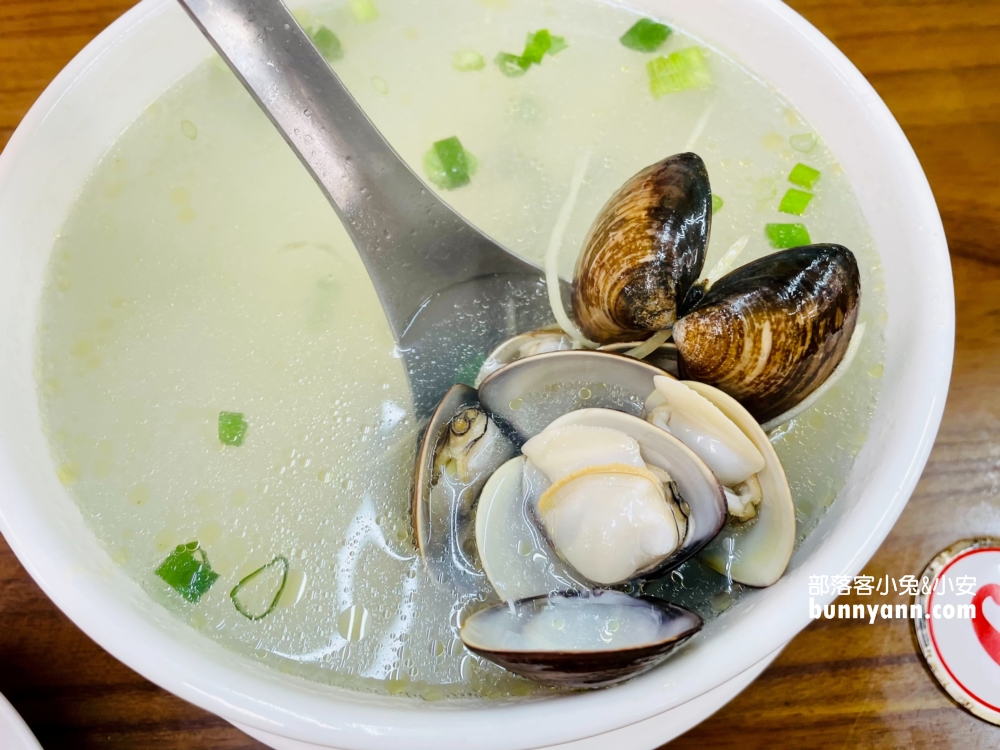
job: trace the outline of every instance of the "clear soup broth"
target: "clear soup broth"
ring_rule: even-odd
[[[208,60],[150,105],[117,140],[89,178],[53,247],[38,336],[38,393],[57,471],[108,554],[155,599],[208,638],[283,671],[353,689],[424,697],[527,695],[540,689],[467,652],[457,635],[461,616],[482,603],[486,593],[457,601],[428,577],[413,547],[408,494],[418,433],[403,366],[367,275],[336,215],[298,161],[221,60]],[[587,229],[604,202],[631,174],[671,154],[692,149],[703,157],[722,205],[714,214],[707,270],[742,236],[750,237],[739,263],[771,253],[765,224],[802,222],[815,242],[836,242],[852,249],[861,267],[866,336],[849,371],[815,406],[771,435],[792,487],[801,542],[833,502],[866,436],[882,374],[885,304],[878,255],[849,181],[816,132],[776,91],[705,42],[676,29],[654,54],[628,49],[618,39],[638,18],[627,9],[589,0],[379,0],[311,6],[298,14],[305,25],[334,31],[342,54],[328,47],[334,68],[398,152],[423,176],[425,155],[435,141],[457,135],[479,165],[469,184],[443,194],[454,207],[513,251],[540,262],[580,154],[592,154],[563,246],[560,271],[569,278]],[[645,589],[713,618],[746,591],[694,560]],[[712,85],[654,98],[647,71],[648,60],[694,46],[704,49]],[[155,572],[178,545],[197,541],[218,577],[196,603],[185,600]],[[256,620],[238,612],[230,593],[243,578],[279,557],[287,560],[288,578],[273,611]],[[507,77],[493,61],[499,52],[521,53],[527,33],[547,28],[569,45],[518,77]],[[812,202],[801,220],[777,211],[797,162],[821,171]],[[219,413],[242,413],[247,428],[238,447],[219,441]],[[267,607],[274,566],[243,588],[249,610]]]

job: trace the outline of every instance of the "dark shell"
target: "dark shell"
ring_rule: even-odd
[[[677,647],[701,629],[703,621],[697,614],[662,600],[646,597],[631,597],[612,590],[581,594],[573,592],[523,599],[513,603],[514,615],[508,602],[474,613],[463,625],[460,635],[466,648],[518,675],[546,685],[567,688],[597,688],[622,682],[650,670],[665,659]],[[505,619],[510,622],[492,623],[503,628],[517,628],[529,618],[543,611],[551,600],[559,597],[569,600],[578,600],[584,607],[600,607],[607,603],[619,604],[626,599],[627,604],[654,614],[658,619],[657,637],[647,644],[628,648],[616,648],[609,646],[607,650],[511,650],[492,644],[478,641],[476,631],[486,618]]]
[[[688,290],[700,275],[704,264],[711,226],[712,204],[709,176],[704,163],[695,153],[685,153],[669,157],[643,170],[626,182],[605,204],[591,228],[576,267],[573,289],[573,312],[584,335],[600,343],[635,340],[668,327],[675,322],[678,309]]]
[[[819,387],[842,360],[856,325],[861,294],[859,269],[851,251],[839,245],[826,244],[801,247],[778,252],[750,263],[717,280],[702,296],[693,295],[693,308],[686,311],[674,327],[673,336],[679,352],[682,377],[714,385],[739,401],[761,423],[790,409]]]

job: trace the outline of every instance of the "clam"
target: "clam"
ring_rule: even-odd
[[[572,688],[597,688],[621,682],[651,669],[702,627],[703,621],[694,613],[661,600],[631,597],[613,590],[589,593],[534,597],[492,607],[472,614],[462,625],[460,637],[467,648],[514,673],[544,684]]]
[[[641,414],[645,400],[654,387],[654,377],[666,375],[664,371],[643,361],[617,354],[586,350],[574,350],[540,354],[516,361],[489,375],[480,385],[479,398],[484,408],[518,445],[538,433],[555,419],[574,410],[590,407],[614,409],[636,415]]]
[[[432,416],[423,436],[414,477],[412,515],[416,546],[429,568],[442,580],[455,570],[473,574],[479,573],[474,547],[473,507],[481,489],[498,467],[516,454],[514,447],[482,409],[475,390],[463,385],[456,385],[447,392]]]
[[[735,486],[747,480],[764,466],[764,458],[746,435],[710,401],[682,381],[661,376],[654,379],[655,390],[647,400],[645,410],[649,422],[669,432],[694,451],[708,466],[724,486]]]
[[[536,476],[526,473],[526,458],[519,456],[505,463],[488,480],[479,497],[475,517],[476,548],[483,568],[490,583],[502,601],[517,600],[566,590],[584,590],[588,587],[569,571],[554,553],[532,519],[532,514],[526,504],[534,494],[530,488]]]
[[[611,473],[624,467],[638,467],[639,461],[664,486],[664,498],[676,518],[679,535],[675,548],[659,555],[646,554],[651,560],[615,581],[590,579],[596,583],[605,584],[658,576],[695,554],[719,532],[726,520],[726,502],[722,487],[707,465],[692,451],[675,437],[637,417],[613,410],[596,408],[574,411],[554,421],[545,432],[566,441],[559,451],[543,450],[553,438],[531,445],[532,440],[524,446],[525,455],[532,459],[532,454],[549,453],[537,459],[543,462],[541,469],[559,477],[560,463],[552,465],[551,453],[572,454],[572,441],[566,439],[566,428],[601,430],[626,436],[639,450],[639,460],[622,461],[626,454],[622,451],[614,462],[607,461],[608,454],[579,458],[577,464],[563,463],[563,467],[582,466],[573,472],[580,481],[595,473],[591,467],[611,464],[615,467]],[[586,514],[576,517],[567,514],[550,520],[552,524],[558,521],[583,524],[589,518]],[[620,509],[625,510],[628,494],[617,499]],[[599,555],[608,558],[615,550],[606,546]],[[534,504],[541,516],[543,495]],[[595,481],[593,488],[596,494],[601,495],[601,485]],[[610,504],[616,499],[612,496],[602,500]],[[556,542],[556,552],[564,555]],[[546,437],[543,433],[534,440]],[[551,537],[563,535],[557,532]]]
[[[860,275],[853,253],[841,246],[828,244],[807,246],[774,253],[725,275],[706,290],[697,287],[689,297],[682,317],[674,326],[673,337],[679,353],[681,373],[687,378],[716,386],[742,403],[758,421],[764,422],[796,405],[822,384],[838,365],[847,349],[857,321],[860,297]]]
[[[712,210],[711,190],[707,170],[701,158],[691,152],[669,157],[641,171],[625,183],[603,207],[589,232],[575,270],[572,299],[573,312],[583,334],[594,341],[604,343],[635,340],[673,325],[686,294],[699,277],[703,268],[710,231]]]
[[[726,520],[726,503],[722,488],[707,466],[676,438],[634,416],[607,409],[583,409],[566,414],[523,445],[523,456],[507,461],[488,481],[481,494],[476,512],[476,544],[481,565],[503,601],[556,591],[619,584],[660,574],[696,553],[713,538]]]
[[[478,387],[487,376],[510,363],[534,355],[577,348],[572,339],[558,325],[512,336],[491,351],[482,364],[475,382]]]
[[[767,436],[754,418],[739,402],[718,389],[703,383],[681,381],[712,403],[748,437],[764,458],[764,467],[755,474],[759,489],[760,501],[753,520],[742,524],[732,518],[702,552],[700,558],[717,572],[730,576],[736,582],[755,587],[765,587],[774,584],[786,569],[794,547],[796,531],[795,510],[790,489],[783,469],[776,453]]]

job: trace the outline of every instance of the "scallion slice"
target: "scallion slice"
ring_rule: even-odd
[[[821,176],[821,172],[802,163],[797,163],[788,176],[789,182],[800,187],[810,190],[812,189]]]
[[[154,573],[190,603],[197,603],[219,577],[212,569],[205,551],[201,549],[198,540],[177,547],[154,572]]]
[[[546,52],[548,52],[552,46],[552,35],[546,28],[533,33],[528,33],[524,51],[521,56],[521,60],[529,65],[532,64],[540,64]]]
[[[237,611],[242,615],[252,621],[258,621],[269,615],[275,609],[287,583],[289,568],[289,560],[283,556],[277,556],[270,562],[246,576],[231,590],[230,596]]]
[[[365,23],[373,21],[378,17],[379,13],[373,1],[374,0],[350,0],[350,7],[353,17],[359,22]]]
[[[717,213],[721,210],[724,205],[724,200],[719,196],[713,193],[712,198],[712,208],[713,214]]]
[[[816,146],[818,140],[816,135],[811,133],[794,135],[789,138],[790,145],[796,150],[805,153],[811,152]]]
[[[813,197],[811,193],[793,188],[787,190],[780,204],[779,208],[779,212],[800,216],[804,213]]]
[[[310,28],[308,33],[314,44],[323,57],[329,61],[333,61],[342,59],[343,55],[342,45],[338,37],[326,26],[320,26],[316,28]]]
[[[541,63],[545,55],[554,55],[568,47],[564,37],[554,36],[546,28],[527,35],[525,48],[521,56],[501,52],[496,58],[495,62],[502,73],[509,77],[521,77],[531,65]]]
[[[505,76],[512,77],[519,77],[525,74],[530,64],[523,62],[521,57],[508,53],[503,52],[497,55],[495,62],[499,69]]]
[[[466,151],[457,137],[453,137],[435,142],[424,158],[424,167],[429,179],[436,185],[443,189],[454,189],[468,184],[472,175],[477,171],[478,161],[470,152]]]
[[[672,32],[670,28],[663,24],[644,18],[635,23],[620,39],[621,44],[631,49],[642,52],[654,52],[663,44]]]
[[[765,234],[771,246],[776,249],[785,249],[803,246],[811,244],[811,239],[807,229],[803,224],[796,223],[788,224],[775,224],[765,225]]]
[[[485,60],[483,56],[477,52],[469,50],[462,50],[453,54],[452,64],[455,69],[459,71],[465,72],[482,70],[485,66]]]
[[[242,413],[222,411],[219,415],[218,424],[218,433],[219,439],[223,444],[233,446],[242,446],[248,427],[248,425]]]
[[[652,60],[647,64],[651,92],[656,99],[665,95],[693,89],[704,89],[712,85],[712,78],[704,52],[700,47],[689,47],[665,57],[659,57]]]
[[[547,52],[551,56],[558,54],[569,46],[564,37],[552,35],[551,38],[551,45]]]

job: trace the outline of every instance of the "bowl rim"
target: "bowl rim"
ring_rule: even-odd
[[[682,687],[670,673],[657,670],[613,690],[563,696],[543,701],[434,707],[414,701],[374,699],[345,691],[311,690],[313,683],[293,681],[281,685],[220,663],[208,665],[197,653],[156,654],[150,645],[167,642],[137,615],[122,608],[98,611],[66,593],[64,579],[44,553],[43,519],[33,517],[25,504],[8,506],[8,492],[0,496],[0,529],[18,558],[44,591],[80,628],[115,657],[165,689],[224,718],[303,741],[368,750],[392,749],[404,740],[410,748],[445,748],[445,730],[456,743],[475,736],[481,748],[527,748],[567,742],[608,732],[671,709],[738,675],[792,638],[810,621],[800,589],[807,575],[800,569],[771,588],[767,606],[747,607],[743,629],[760,628],[749,642],[732,628],[715,634],[720,646],[739,646],[733,658],[714,675],[695,675]],[[891,141],[897,165],[908,179],[908,197],[923,214],[930,290],[939,316],[935,337],[921,343],[928,365],[918,398],[912,399],[894,429],[906,431],[906,439],[886,448],[885,465],[872,484],[886,493],[868,515],[853,522],[853,537],[860,540],[849,553],[834,551],[830,542],[811,556],[825,572],[855,574],[877,549],[902,511],[927,461],[941,419],[950,377],[954,331],[954,302],[948,251],[935,201],[915,154],[889,110],[863,76],[829,40],[780,0],[717,0],[754,6],[791,34],[796,34],[830,65],[869,117],[869,127]],[[0,185],[4,184],[34,132],[76,82],[101,62],[103,52],[174,4],[171,0],[142,0],[89,43],[54,79],[23,119],[0,156]],[[121,623],[115,628],[107,622],[112,613],[148,632],[145,638],[122,638]],[[547,727],[556,705],[574,717],[574,727]],[[694,661],[707,649],[700,643],[685,650],[678,659]],[[632,0],[632,9],[667,6],[670,0]],[[482,733],[483,726],[504,721],[505,733]],[[834,594],[816,596],[818,604],[830,603]],[[834,538],[844,539],[852,535],[840,528]]]

